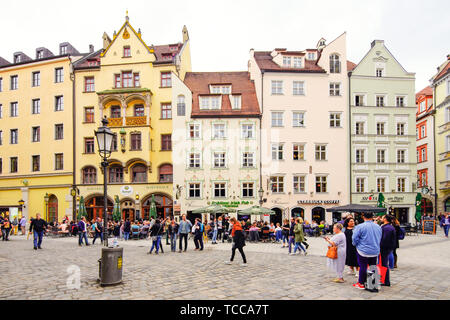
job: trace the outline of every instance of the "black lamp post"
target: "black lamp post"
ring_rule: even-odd
[[[264,191],[262,187],[260,187],[260,189],[258,191],[259,199],[259,203],[262,208],[263,203],[263,199]]]
[[[99,128],[95,131],[95,135],[97,139],[98,145],[98,150],[102,160],[101,164],[103,169],[104,183],[104,208],[103,212],[104,218],[103,232],[104,240],[104,246],[108,248],[108,243],[107,224],[108,220],[107,207],[107,175],[108,159],[111,155],[112,149],[112,144],[113,140],[116,135],[107,127],[108,121],[105,117],[102,121],[103,126]]]

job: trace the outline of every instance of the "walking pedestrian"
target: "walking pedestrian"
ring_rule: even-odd
[[[123,232],[124,236],[124,240],[127,241],[129,240],[129,236],[131,231],[131,224],[129,220],[129,218],[127,218],[124,224]]]
[[[87,235],[87,225],[86,218],[83,216],[81,220],[78,224],[78,230],[79,242],[79,246],[82,246],[83,238],[86,246],[89,246]]]
[[[176,252],[176,243],[179,226],[173,218],[168,228],[168,232],[170,239],[171,252]]]
[[[343,225],[339,223],[336,223],[333,228],[334,235],[331,239],[328,237],[323,237],[331,246],[335,246],[337,249],[337,258],[335,259],[327,258],[327,266],[336,273],[337,277],[331,281],[338,283],[342,283],[345,281],[343,277],[343,273],[345,268],[346,256],[346,236],[342,231]]]
[[[217,221],[217,228],[218,230],[217,234],[217,238],[219,241],[222,240],[223,236],[223,221],[222,217],[219,217]]]
[[[353,230],[355,226],[355,219],[351,217],[348,217],[344,222],[344,227],[345,231],[344,232],[346,239],[346,254],[345,265],[349,266],[350,270],[347,274],[355,275],[358,270],[359,272],[359,268],[357,258],[357,254],[356,247],[353,245],[352,240]]]
[[[12,227],[8,217],[5,217],[5,218],[1,224],[2,237],[2,241],[9,241],[9,235]]]
[[[185,244],[184,248],[184,252],[186,252],[187,248],[188,239],[189,231],[190,233],[192,227],[192,223],[188,220],[186,220],[186,215],[184,214],[182,215],[182,219],[180,222],[178,230],[179,242],[179,251],[181,254],[182,250],[182,244],[183,238]]]
[[[441,225],[444,230],[445,237],[448,238],[448,235],[450,227],[450,219],[449,214],[450,213],[446,212],[441,219],[440,222]]]
[[[22,235],[25,235],[26,233],[26,219],[23,215],[19,223],[20,225]]]
[[[95,244],[95,240],[99,237],[100,237],[102,243],[103,241],[103,229],[102,220],[99,218],[97,218],[95,225],[94,235],[93,244]]]
[[[217,244],[218,230],[218,220],[216,219],[214,219],[212,226],[213,229],[212,244]]]
[[[299,217],[298,216],[295,220],[294,233],[294,238],[295,241],[294,252],[292,253],[289,254],[294,256],[299,248],[303,251],[305,256],[307,255],[306,249],[303,247],[302,242],[304,241],[303,226]],[[300,255],[300,250],[299,253]]]
[[[294,218],[291,218],[291,222],[289,230],[289,244],[288,242],[289,252],[287,253],[291,254],[291,247],[295,242],[295,236],[294,229],[296,224]]]
[[[150,250],[147,254],[152,254],[153,249],[156,248],[156,250],[155,254],[158,254],[159,248],[160,248],[161,240],[163,232],[163,225],[165,222],[164,220],[162,224],[161,224],[159,219],[156,219],[154,224],[153,225],[150,230],[150,235],[152,238],[152,245]]]
[[[390,276],[389,265],[389,256],[393,251],[395,249],[397,240],[396,237],[396,232],[394,226],[392,226],[393,216],[389,215],[386,215],[382,217],[383,224],[381,228],[382,230],[382,235],[380,245],[381,265],[387,268],[384,285],[383,283],[380,285],[390,286],[390,281],[389,274]]]
[[[204,247],[203,244],[203,236],[204,226],[201,221],[200,219],[196,218],[194,237],[194,243],[196,248],[195,251],[199,250],[202,251]]]
[[[34,245],[34,250],[41,249],[43,248],[41,246],[44,233],[48,227],[47,223],[45,220],[41,219],[41,216],[38,212],[35,219],[33,219],[30,225],[29,231],[30,235],[33,231],[34,241],[33,240]]]
[[[283,248],[287,246],[286,243],[289,243],[289,229],[290,231],[289,220],[287,219],[285,219],[282,228],[282,238],[283,244],[282,246]]]
[[[245,245],[245,237],[243,229],[241,224],[234,217],[230,219],[232,226],[231,236],[233,237],[232,252],[232,253],[231,257],[229,261],[225,261],[225,264],[230,264],[234,261],[235,253],[236,249],[238,249],[242,257],[243,261],[244,262],[240,265],[243,266],[247,266],[247,262],[245,254],[243,250],[243,248]]]
[[[381,227],[373,221],[373,213],[366,213],[362,214],[364,222],[357,225],[354,229],[352,238],[352,242],[357,250],[357,257],[359,268],[359,278],[357,283],[353,284],[353,287],[360,289],[365,289],[365,283],[367,279],[367,269],[368,265],[376,265],[377,257],[380,252],[380,244],[382,233]]]

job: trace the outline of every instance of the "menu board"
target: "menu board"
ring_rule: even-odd
[[[422,227],[422,233],[424,234],[426,233],[431,234],[435,234],[436,222],[435,220],[423,220]]]

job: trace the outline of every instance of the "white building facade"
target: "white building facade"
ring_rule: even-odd
[[[301,216],[306,220],[319,222],[324,220],[329,223],[342,219],[339,213],[325,212],[328,208],[347,204],[349,200],[349,152],[348,111],[348,87],[346,45],[345,33],[327,45],[324,39],[319,40],[316,48],[302,51],[288,51],[284,49],[276,49],[272,51],[250,51],[249,68],[251,79],[255,81],[256,91],[262,114],[262,186],[264,190],[264,206],[275,211],[276,215],[270,217],[274,223],[293,216]]]
[[[185,214],[191,219],[202,216],[192,214],[192,210],[217,203],[236,211],[230,216],[237,216],[236,212],[259,203],[258,191],[260,187],[260,159],[259,140],[260,112],[253,83],[248,72],[215,72],[207,73],[187,73],[184,82],[173,75],[173,99],[176,103],[173,118],[173,132],[172,136],[174,173],[174,215]]]

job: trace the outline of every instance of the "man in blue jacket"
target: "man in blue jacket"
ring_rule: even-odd
[[[184,214],[182,215],[182,219],[180,222],[178,230],[179,242],[179,251],[181,254],[182,250],[182,242],[184,238],[185,247],[184,248],[184,252],[186,252],[187,248],[187,242],[188,234],[191,232],[192,224],[189,220],[186,220],[186,215]]]
[[[373,213],[364,213],[363,216],[364,223],[357,225],[353,231],[352,242],[357,250],[357,258],[359,267],[359,278],[358,283],[353,284],[353,287],[360,289],[365,289],[364,285],[367,279],[367,269],[368,265],[376,265],[377,257],[380,252],[380,244],[382,233],[381,227],[373,221]]]

